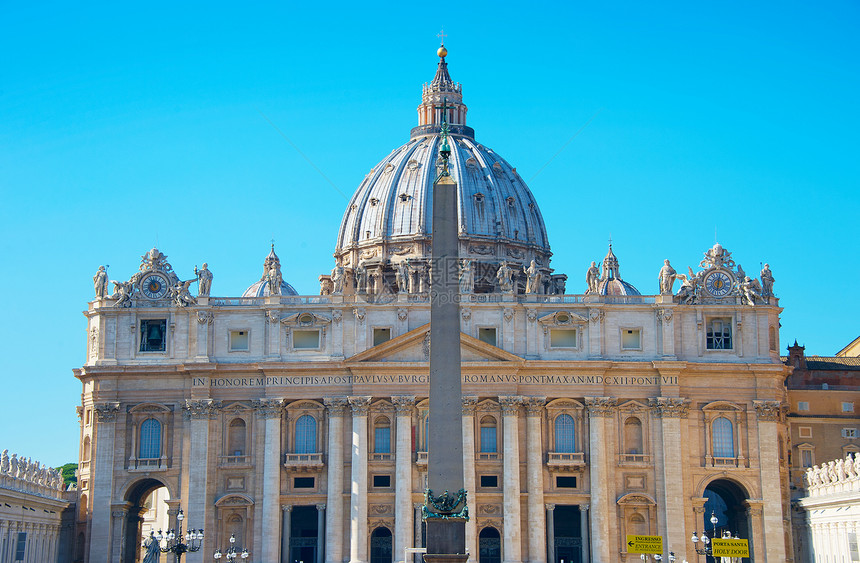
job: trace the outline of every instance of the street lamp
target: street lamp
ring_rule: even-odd
[[[202,540],[204,536],[203,529],[198,530],[194,529],[188,531],[184,536],[184,541],[183,543],[182,524],[185,517],[181,508],[177,516],[178,524],[178,533],[171,529],[164,533],[160,530],[156,533],[152,533],[153,539],[158,542],[159,550],[163,553],[174,553],[176,563],[180,563],[182,555],[187,552],[195,552],[200,550],[202,546]]]
[[[245,547],[240,553],[236,552],[235,544],[236,540],[235,535],[231,533],[231,537],[229,538],[230,546],[226,552],[222,553],[218,548],[214,554],[214,560],[219,560],[223,557],[226,557],[227,561],[232,562],[238,557],[244,560],[248,558],[250,554]]]
[[[693,534],[690,539],[697,554],[701,555],[712,556],[711,538],[716,538],[716,524],[719,522],[713,511],[710,520],[713,528],[711,537],[709,538],[705,530],[699,538],[694,530]],[[698,547],[701,541],[702,547]]]

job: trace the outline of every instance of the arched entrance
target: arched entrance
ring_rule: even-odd
[[[730,533],[732,537],[736,536],[742,539],[748,539],[752,551],[752,538],[747,507],[743,503],[750,497],[741,485],[734,481],[727,479],[717,479],[708,484],[703,495],[707,500],[704,506],[704,529],[710,537],[713,533],[717,538],[726,533]],[[709,522],[712,514],[716,517],[717,521],[715,525]]]
[[[489,526],[482,529],[479,535],[479,563],[501,563],[501,544],[499,531],[493,527]]]
[[[392,533],[387,527],[379,526],[372,532],[370,540],[370,563],[392,563],[393,559]]]
[[[123,556],[123,563],[139,563],[143,557],[141,546],[144,530],[148,534],[151,529],[157,530],[162,529],[166,530],[169,526],[167,520],[167,508],[164,502],[169,499],[168,489],[162,482],[156,479],[148,478],[135,483],[128,491],[125,499],[129,504],[126,520]]]

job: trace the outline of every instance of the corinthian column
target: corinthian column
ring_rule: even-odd
[[[477,402],[477,396],[463,396],[463,413],[462,424],[463,446],[464,486],[469,495],[467,502],[471,518],[465,524],[466,544],[469,555],[469,561],[473,563],[477,561],[478,553],[477,541],[476,510],[475,453],[474,415]]]
[[[518,432],[518,418],[519,406],[522,402],[522,396],[500,396],[499,401],[502,409],[503,423],[503,513],[504,518],[503,553],[505,563],[519,563],[522,559],[521,532],[521,511],[520,494]]]
[[[543,488],[542,457],[543,452],[541,428],[541,419],[546,397],[527,397],[524,401],[526,409],[527,435],[527,458],[528,526],[528,551],[530,563],[544,563],[546,559],[546,526]]]
[[[262,510],[262,531],[261,560],[266,561],[279,561],[280,513],[280,495],[281,419],[284,403],[280,398],[275,400],[262,400],[255,403],[256,415],[262,420],[264,428],[264,453],[262,483],[263,487]]]
[[[406,547],[412,547],[412,531],[413,517],[411,496],[412,490],[412,466],[411,433],[412,412],[415,400],[415,396],[391,396],[396,412],[396,445],[395,454],[396,458],[395,479],[395,518],[394,553],[395,561],[403,553]]]
[[[332,397],[324,399],[328,414],[327,494],[325,526],[326,530],[325,553],[326,563],[342,563],[343,559],[343,471],[343,419],[348,400],[343,397]]]
[[[207,521],[207,509],[210,505],[210,498],[208,494],[209,454],[209,431],[210,421],[216,417],[221,404],[210,399],[187,400],[185,407],[185,416],[190,422],[190,436],[189,475],[187,497],[187,517],[185,522],[186,526],[190,525],[196,528],[213,529],[209,524],[215,520]],[[205,535],[202,550],[196,555],[188,557],[189,563],[203,561],[202,554],[215,548],[212,544],[215,535]]]
[[[606,422],[614,414],[617,401],[613,398],[603,397],[586,397],[585,400],[589,418],[590,452],[590,464],[589,471],[590,477],[591,513],[591,545],[592,561],[611,561],[610,518],[614,517],[614,509],[610,506],[611,496],[609,474],[608,457],[603,445],[607,442]]]
[[[785,561],[785,536],[782,506],[781,483],[779,469],[778,442],[779,444],[778,425],[782,419],[782,404],[778,401],[754,401],[758,422],[759,454],[759,466],[762,489],[764,536],[765,552],[767,561]]]
[[[658,471],[657,479],[662,483],[663,497],[664,517],[658,520],[660,524],[659,532],[665,539],[666,545],[672,547],[679,561],[686,558],[687,537],[685,526],[685,499],[690,496],[684,492],[684,485],[681,440],[681,421],[687,417],[689,399],[660,397],[649,400],[653,414],[659,419],[662,433],[662,474]]]
[[[370,403],[372,396],[352,396],[348,398],[352,410],[352,448],[350,514],[350,563],[364,563],[368,560],[367,529],[367,513],[368,509],[367,496],[367,462],[368,458],[367,445],[367,417]]]
[[[115,430],[116,416],[119,410],[119,403],[100,403],[95,405],[96,423],[93,446],[95,450],[90,473],[92,477],[91,483],[92,511],[89,529],[91,538],[89,556],[89,561],[106,561],[110,559],[111,532],[111,503],[113,488],[113,472],[115,445]],[[113,538],[113,542],[121,542],[123,538]]]

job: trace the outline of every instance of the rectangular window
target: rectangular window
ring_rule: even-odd
[[[373,328],[373,345],[375,346],[391,340],[391,328]]]
[[[480,430],[480,453],[497,453],[497,435],[495,426],[482,426]]]
[[[249,330],[231,330],[229,333],[229,351],[249,351]]]
[[[621,334],[621,344],[622,350],[641,350],[641,329],[622,329]]]
[[[853,413],[854,411],[854,403],[852,402],[842,402],[841,407],[842,412],[845,413]]]
[[[390,442],[390,427],[388,426],[374,428],[374,453],[391,453]]]
[[[141,321],[140,326],[140,346],[139,350],[142,352],[161,352],[165,351],[166,337],[166,319],[146,319]]]
[[[320,345],[320,330],[295,330],[292,332],[293,338],[293,349],[319,349]]]
[[[480,488],[498,488],[498,476],[494,475],[480,475]]]
[[[798,401],[797,406],[797,410],[800,411],[809,411],[809,402],[807,401]]]
[[[373,488],[391,488],[391,475],[373,475]]]
[[[842,437],[845,438],[856,438],[857,434],[856,433],[856,428],[843,428],[842,431]]]
[[[800,451],[801,455],[801,466],[805,468],[812,467],[814,464],[813,451],[808,449],[804,449]]]
[[[25,557],[27,533],[25,532],[19,532],[17,535],[17,540],[15,556],[15,561],[23,561]]]
[[[293,488],[296,489],[311,489],[315,487],[315,477],[294,477]]]
[[[799,438],[812,438],[812,428],[807,426],[802,426],[798,428],[799,435]]]
[[[550,348],[577,348],[577,329],[550,329]]]
[[[556,488],[576,488],[577,484],[577,478],[574,476],[556,476]]]
[[[478,337],[481,341],[491,345],[496,346],[497,341],[496,332],[496,328],[478,328]]]
[[[712,350],[732,350],[732,341],[731,318],[714,318],[708,320],[706,337],[707,343],[707,349]]]

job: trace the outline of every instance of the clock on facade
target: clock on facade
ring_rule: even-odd
[[[168,286],[168,279],[162,275],[157,273],[151,273],[144,276],[140,282],[140,290],[145,297],[151,299],[161,299],[167,294]]]
[[[715,297],[724,297],[729,294],[732,289],[733,283],[733,278],[726,272],[721,270],[717,270],[710,273],[705,277],[704,284],[709,293]]]

